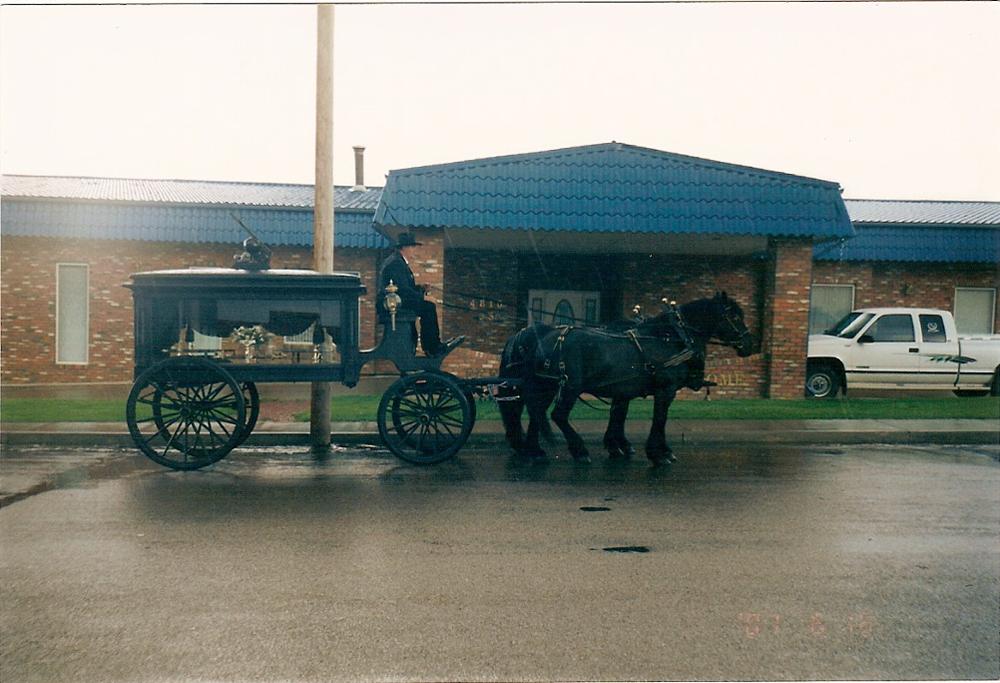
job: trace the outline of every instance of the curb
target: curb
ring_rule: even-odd
[[[891,429],[856,431],[812,429],[802,430],[749,430],[740,432],[697,430],[689,430],[682,427],[675,430],[668,429],[667,437],[674,445],[695,446],[736,445],[818,445],[853,444],[928,444],[951,445],[1000,445],[1000,436],[996,430],[907,430]],[[95,431],[86,432],[18,431],[0,433],[0,446],[106,447],[131,448],[135,445],[128,433]],[[252,434],[244,444],[248,446],[297,446],[310,444],[310,434],[303,432],[275,431],[260,431]],[[376,432],[332,432],[331,442],[340,445],[382,445],[380,437]],[[473,433],[467,442],[468,446],[505,446],[503,433]],[[629,432],[629,437],[635,444],[645,441],[645,432]],[[586,440],[601,439],[599,434],[581,433]]]

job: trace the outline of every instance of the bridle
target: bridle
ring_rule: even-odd
[[[716,331],[717,333],[718,326],[710,332],[706,332],[685,323],[685,326],[695,332],[700,336],[706,339],[706,344],[722,346],[738,349],[742,346],[745,339],[749,339],[752,344],[752,336],[744,323],[742,331],[736,324],[736,316],[731,314],[731,306],[724,304],[719,304],[722,309],[722,319],[736,335],[736,340],[725,340],[721,339],[717,341],[711,338]]]

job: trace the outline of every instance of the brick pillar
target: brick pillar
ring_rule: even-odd
[[[410,232],[421,245],[413,248],[414,253],[409,260],[409,264],[417,284],[427,286],[426,299],[436,303],[442,339],[446,339],[452,335],[447,333],[445,310],[442,305],[444,297],[444,271],[445,267],[443,231],[434,229],[415,229]]]
[[[768,397],[788,399],[802,397],[804,393],[812,264],[812,239],[795,238],[791,239],[771,239],[768,246],[769,266],[765,295],[765,323],[762,350],[764,355],[767,378]]]

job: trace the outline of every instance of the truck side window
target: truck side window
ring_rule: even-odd
[[[942,316],[938,315],[923,314],[919,315],[922,338],[925,343],[946,342],[946,337],[944,324]]]
[[[912,317],[907,314],[890,314],[880,318],[868,329],[867,334],[873,337],[873,342],[914,342],[915,338]]]

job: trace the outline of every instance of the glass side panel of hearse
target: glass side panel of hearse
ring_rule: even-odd
[[[145,366],[169,356],[201,356],[236,364],[313,363],[317,344],[334,342],[325,361],[339,362],[336,343],[341,339],[340,329],[343,317],[342,302],[335,300],[305,299],[206,297],[177,297],[152,295],[146,306],[137,306],[137,333],[141,337],[136,351],[149,357],[138,359],[139,364]],[[312,332],[309,339],[300,340],[308,330]]]

